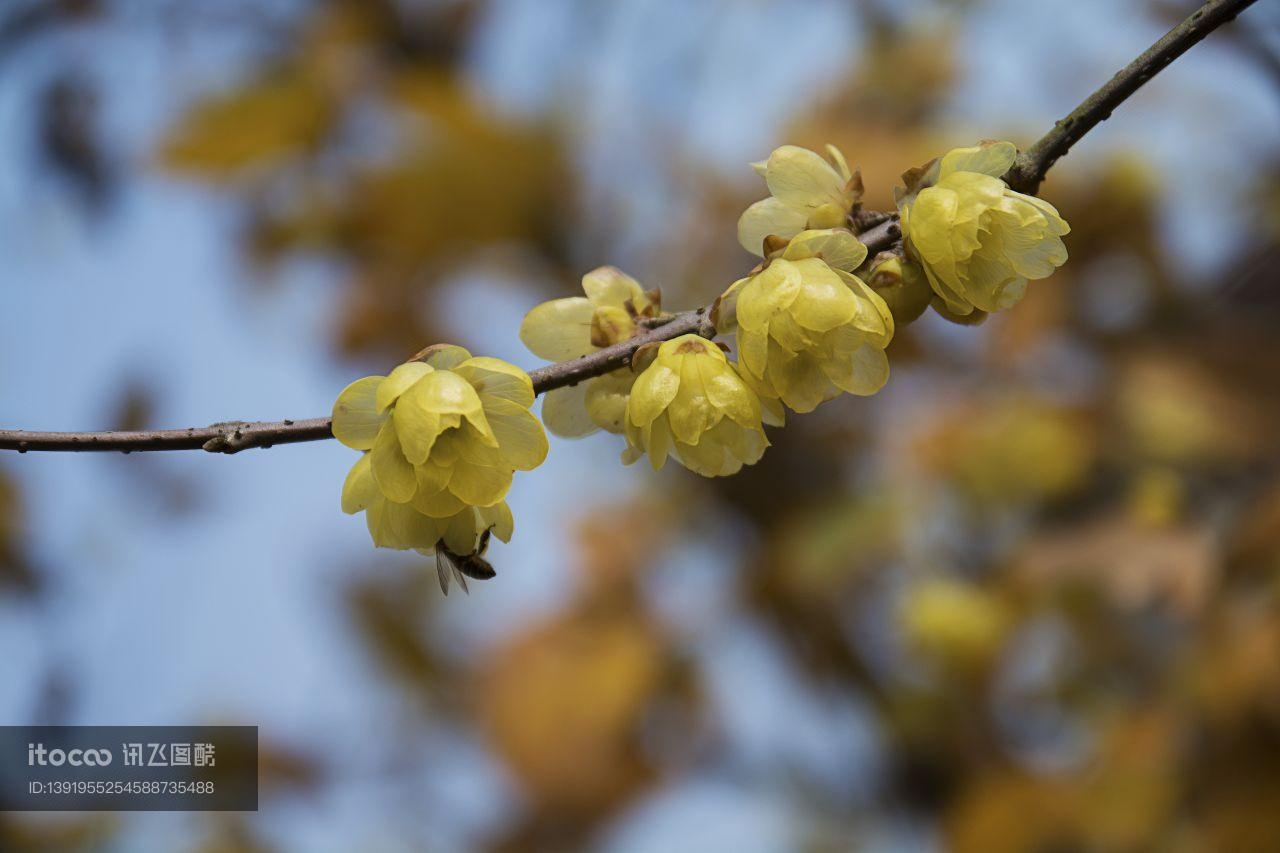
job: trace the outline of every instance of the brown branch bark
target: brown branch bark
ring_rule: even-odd
[[[1013,189],[1035,195],[1048,170],[1092,129],[1111,116],[1114,110],[1158,73],[1220,26],[1231,21],[1257,0],[1208,0],[1086,99],[1073,111],[1055,124],[1054,128],[1021,154],[1004,179]]]
[[[1005,179],[1017,190],[1034,193],[1050,168],[1070,148],[1148,80],[1222,24],[1231,20],[1256,0],[1209,0],[1092,95],[1019,157]],[[0,450],[33,451],[152,451],[197,449],[228,454],[251,448],[332,438],[330,418],[269,422],[227,422],[200,428],[141,431],[71,432],[41,432],[21,430],[0,430]],[[629,364],[633,353],[647,343],[669,340],[692,332],[709,338],[715,334],[707,315],[709,306],[675,315],[671,320],[627,341],[579,358],[539,368],[530,373],[536,394],[571,385]],[[902,235],[895,215],[858,235],[871,256],[892,246]]]

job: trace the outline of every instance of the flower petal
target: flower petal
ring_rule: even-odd
[[[636,280],[614,266],[601,266],[583,275],[582,286],[587,296],[595,306],[622,308],[627,300],[634,300],[633,304],[637,304],[645,298],[644,290]]]
[[[499,445],[499,452],[506,463],[517,470],[531,470],[543,463],[548,453],[548,441],[542,425],[529,409],[505,399],[491,400],[486,407],[486,416]]]
[[[676,396],[680,385],[681,378],[674,370],[656,361],[637,377],[628,402],[627,413],[627,420],[637,426],[646,426],[658,418]]]
[[[390,374],[377,390],[376,403],[379,412],[384,412],[394,404],[400,396],[424,376],[433,372],[434,368],[423,362],[413,361],[397,366]]]
[[[867,247],[862,243],[848,230],[841,228],[805,230],[793,238],[784,250],[782,257],[792,261],[810,258],[820,258],[833,268],[851,272],[863,263],[868,253]]]
[[[502,398],[527,408],[532,406],[535,396],[530,378],[526,372],[509,363],[492,357],[471,357],[452,368],[453,372],[462,377],[476,390],[483,402],[488,395]]]
[[[541,303],[528,312],[523,321],[519,333],[521,341],[538,357],[551,361],[563,361],[586,354],[594,349],[590,342],[591,322],[595,309],[590,300],[584,297],[568,297]]]
[[[351,382],[339,395],[332,411],[332,430],[335,437],[346,446],[359,450],[368,450],[372,447],[382,426],[387,419],[385,414],[380,412],[376,404],[377,392],[386,377],[370,376]]]
[[[975,172],[998,178],[1002,177],[1012,166],[1017,156],[1017,148],[1009,141],[982,143],[976,146],[964,147],[951,150],[941,158],[939,180],[957,171]]]
[[[543,395],[542,410],[542,419],[547,428],[553,433],[561,437],[572,438],[585,436],[597,431],[600,427],[591,419],[586,408],[585,399],[588,382],[583,382],[574,386],[558,388]]]
[[[766,181],[773,196],[788,205],[803,209],[814,209],[828,203],[844,204],[846,200],[844,191],[845,179],[823,158],[815,152],[798,146],[786,145],[774,150],[768,159]]]
[[[372,475],[370,455],[365,452],[356,462],[350,470],[344,482],[342,493],[341,506],[344,513],[353,514],[367,509],[376,500],[380,500],[381,496]]]
[[[776,198],[771,197],[756,202],[749,206],[739,219],[737,229],[739,242],[747,251],[762,258],[764,239],[772,234],[789,239],[804,230],[807,220],[807,214],[803,209],[790,206]]]
[[[382,494],[390,500],[399,503],[406,503],[411,500],[417,488],[417,481],[414,469],[404,454],[395,427],[390,427],[381,431],[370,453],[372,474]]]

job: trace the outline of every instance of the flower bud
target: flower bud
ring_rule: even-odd
[[[919,318],[928,307],[933,295],[926,276],[920,266],[896,254],[884,253],[872,266],[867,282],[871,289],[884,300],[898,325],[909,323]]]

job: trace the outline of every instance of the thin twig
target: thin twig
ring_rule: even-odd
[[[1034,193],[1052,165],[1089,131],[1158,72],[1216,28],[1235,17],[1256,0],[1210,0],[1092,95],[1021,156],[1005,178],[1015,189]],[[0,450],[33,451],[153,451],[201,449],[209,452],[229,454],[252,448],[332,438],[330,418],[270,422],[224,422],[207,427],[170,430],[83,432],[78,433],[0,430]],[[632,355],[644,344],[669,340],[692,332],[709,338],[715,334],[708,317],[709,306],[674,315],[669,322],[650,329],[629,340],[570,361],[545,366],[530,372],[536,394],[567,386],[630,364]],[[895,244],[902,236],[895,214],[858,235],[872,257]]]
[[[1035,195],[1048,170],[1094,127],[1111,116],[1114,110],[1153,77],[1214,30],[1232,20],[1257,0],[1209,0],[1171,30],[1084,101],[1066,117],[1058,121],[1053,129],[1020,155],[1005,179],[1013,189]]]

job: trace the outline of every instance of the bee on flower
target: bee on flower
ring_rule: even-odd
[[[614,267],[604,266],[587,273],[581,280],[585,296],[561,298],[542,303],[528,312],[521,325],[520,338],[529,350],[539,357],[554,362],[569,360],[629,339],[642,330],[640,321],[660,316],[661,299],[659,290],[644,290],[637,281]],[[547,429],[563,437],[585,436],[601,429],[618,434],[623,433],[626,402],[636,375],[625,367],[568,387],[552,390],[544,396],[542,413]]]
[[[1016,148],[1009,142],[991,142],[952,150],[928,166],[905,174],[906,190],[899,190],[898,206],[907,252],[922,264],[930,286],[947,311],[960,316],[1009,308],[1022,298],[1029,280],[1044,279],[1068,259],[1062,238],[1071,229],[1053,206],[1038,198],[1013,191],[1001,178],[1015,162]]]
[[[806,230],[847,226],[851,212],[860,200],[862,189],[861,178],[850,170],[842,153],[835,146],[827,145],[830,162],[814,151],[791,145],[784,145],[774,150],[765,161],[753,164],[753,168],[765,179],[771,196],[750,205],[740,218],[738,224],[738,238],[744,249],[763,258],[765,237],[773,236],[789,239]]]
[[[532,470],[546,458],[548,447],[544,429],[530,410],[535,395],[528,375],[514,366],[497,359],[473,356],[460,346],[431,347],[416,360],[398,366],[387,376],[371,376],[353,382],[339,395],[333,410],[332,433],[345,445],[365,452],[352,468],[343,489],[342,509],[350,514],[363,511],[375,546],[433,552],[440,547],[455,555],[475,554],[487,530],[506,542],[514,529],[510,511],[504,501],[516,470]]]
[[[844,228],[800,231],[780,250],[771,255],[757,272],[733,284],[720,299],[716,318],[720,331],[735,333],[740,372],[764,400],[780,401],[795,412],[806,413],[843,392],[869,396],[879,390],[888,379],[889,367],[885,351],[894,334],[894,318],[883,298],[853,273],[866,259],[867,248]]]
[[[637,377],[628,400],[625,415],[625,432],[629,447],[623,459],[630,464],[646,452],[654,469],[659,470],[671,455],[684,466],[704,476],[728,476],[759,460],[770,443],[763,432],[761,402],[716,344],[692,333],[661,343],[651,364]]]

